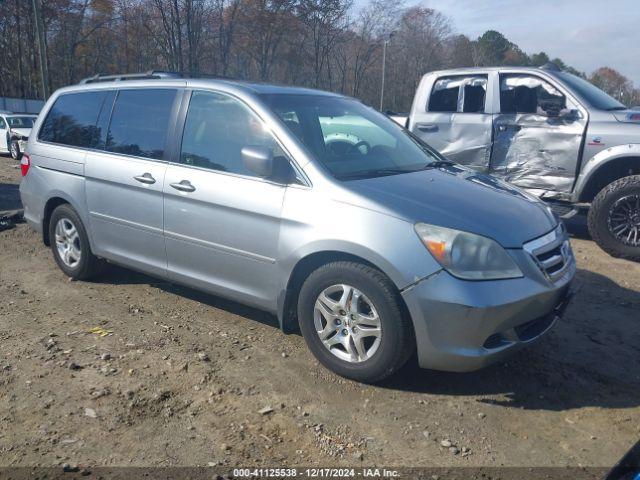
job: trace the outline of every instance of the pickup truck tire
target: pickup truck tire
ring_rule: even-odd
[[[405,364],[416,348],[412,323],[403,306],[399,293],[390,280],[379,270],[363,264],[345,261],[336,261],[320,267],[309,275],[302,286],[298,301],[298,317],[301,331],[310,350],[322,365],[340,375],[360,382],[371,383],[379,382],[393,374]]]
[[[92,253],[85,228],[77,212],[68,204],[62,204],[55,209],[51,216],[49,226],[49,237],[54,258],[60,269],[68,276],[77,280],[87,280],[93,278],[103,270],[104,262]]]
[[[613,182],[600,191],[592,203],[588,215],[588,228],[593,239],[604,251],[615,257],[640,261],[640,174],[621,178]]]

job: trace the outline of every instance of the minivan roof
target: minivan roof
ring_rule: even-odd
[[[129,80],[116,80],[82,83],[60,89],[65,92],[133,87],[137,88],[144,87],[175,87],[179,86],[197,88],[222,86],[220,87],[233,87],[254,95],[273,94],[290,94],[343,97],[343,95],[325,91],[301,87],[296,87],[273,84],[221,78],[193,78],[167,77],[165,78],[133,78]]]

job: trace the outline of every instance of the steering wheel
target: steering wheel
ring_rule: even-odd
[[[370,153],[371,147],[370,143],[364,140],[361,140],[355,144],[351,145],[351,149],[356,151],[361,154],[366,155]],[[363,151],[359,149],[362,147],[366,147],[366,152],[361,152]]]

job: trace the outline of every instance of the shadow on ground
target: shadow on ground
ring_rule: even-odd
[[[379,386],[383,388],[417,393],[460,396],[482,396],[489,397],[479,401],[512,408],[560,410],[590,406],[606,408],[628,408],[640,405],[640,377],[635,368],[640,362],[640,320],[637,314],[640,309],[640,293],[621,287],[605,276],[581,269],[577,275],[581,288],[566,313],[565,318],[540,342],[516,353],[507,360],[479,371],[467,373],[448,373],[419,369],[414,360],[389,380]],[[273,315],[238,303],[171,283],[162,281],[118,267],[111,267],[99,282],[118,284],[149,284],[168,292],[278,329],[278,321]]]
[[[640,376],[634,366],[640,364],[640,293],[620,286],[605,276],[586,270],[579,270],[576,279],[580,287],[564,317],[549,334],[536,343],[516,353],[505,361],[476,372],[464,373],[450,373],[421,370],[413,362],[383,386],[387,388],[433,394],[463,396],[498,396],[502,398],[481,400],[486,403],[525,409],[561,410],[591,406],[606,408],[629,408],[640,406]]]
[[[19,186],[15,184],[0,183],[0,212],[21,209],[22,205],[20,199],[19,190]]]

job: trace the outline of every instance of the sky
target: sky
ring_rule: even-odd
[[[634,82],[636,87],[640,87],[640,0],[420,0],[405,0],[406,5],[423,5],[442,12],[451,19],[456,32],[465,34],[473,39],[490,29],[499,31],[528,54],[544,51],[552,58],[559,57],[567,64],[588,74],[602,66],[608,66],[617,70]],[[367,0],[356,0],[357,5],[365,5]]]

